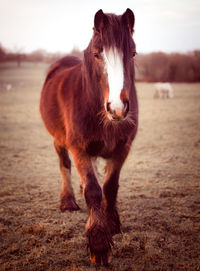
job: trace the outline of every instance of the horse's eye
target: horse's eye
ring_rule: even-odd
[[[135,51],[132,52],[132,57],[134,58],[137,54],[137,52]]]
[[[94,53],[94,57],[98,60],[102,59],[101,58],[101,54],[99,53]]]

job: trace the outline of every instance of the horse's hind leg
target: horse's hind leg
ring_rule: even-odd
[[[61,201],[60,208],[62,212],[67,211],[76,211],[80,209],[78,205],[76,203],[73,190],[71,183],[71,162],[69,157],[68,152],[66,148],[57,144],[54,141],[54,145],[57,153],[59,157],[61,174],[62,176],[62,184],[61,197]]]

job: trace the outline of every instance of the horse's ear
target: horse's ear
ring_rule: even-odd
[[[127,8],[126,12],[122,15],[122,22],[128,26],[131,33],[133,33],[134,24],[135,22],[135,18],[134,14],[131,9]]]
[[[108,22],[108,18],[107,17],[103,12],[101,8],[95,15],[94,20],[94,27],[97,32],[101,32],[104,27]]]

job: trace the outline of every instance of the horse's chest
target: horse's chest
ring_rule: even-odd
[[[94,157],[100,156],[106,159],[112,157],[114,152],[117,150],[117,149],[119,145],[121,149],[121,146],[125,144],[126,140],[123,140],[123,143],[122,140],[118,142],[113,139],[113,141],[108,143],[100,140],[98,141],[93,141],[89,142],[86,148],[86,152],[91,156],[96,156]]]
[[[86,152],[91,156],[100,156],[104,158],[109,158],[111,157],[113,152],[116,147],[116,144],[111,144],[109,145],[104,143],[104,141],[92,141],[87,145],[86,150]]]

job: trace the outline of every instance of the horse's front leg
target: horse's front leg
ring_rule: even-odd
[[[111,249],[112,239],[102,205],[102,192],[101,188],[98,183],[97,179],[95,175],[91,159],[88,155],[84,153],[78,152],[76,150],[72,150],[73,155],[75,164],[78,171],[80,175],[82,182],[83,193],[89,210],[89,217],[86,225],[86,229],[87,245],[90,251],[90,260],[94,263],[101,265],[105,265],[109,263],[109,257]]]
[[[126,159],[128,152],[129,148],[120,148],[119,146],[119,150],[118,154],[114,155],[111,159],[107,160],[106,171],[106,176],[104,182],[103,188],[103,192],[104,208],[106,217],[110,230],[112,236],[121,232],[120,226],[121,226],[116,204],[117,196],[119,185],[119,178],[121,169],[125,159]]]
[[[116,202],[119,184],[119,180],[120,168],[117,168],[115,161],[111,160],[109,160],[108,162],[107,160],[106,171],[106,176],[103,187],[103,191],[104,207],[106,218],[109,225],[110,231],[112,236],[121,232],[120,227],[120,221],[117,209]]]

